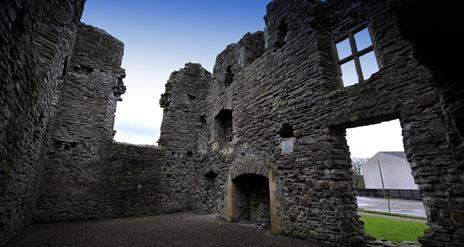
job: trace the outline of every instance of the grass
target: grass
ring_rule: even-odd
[[[418,237],[422,236],[427,228],[428,228],[425,223],[411,221],[409,220],[405,220],[388,218],[380,216],[376,216],[360,213],[361,219],[364,223],[364,228],[366,233],[371,235],[378,239],[383,239],[388,240],[393,242],[410,241],[417,241]]]
[[[395,213],[391,213],[380,211],[369,210],[358,208],[358,212],[362,212],[369,213],[385,215],[389,216],[393,216],[407,218],[422,220],[426,220],[426,218],[424,217],[415,216],[411,215],[401,214]]]

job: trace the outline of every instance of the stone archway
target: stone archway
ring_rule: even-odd
[[[262,163],[261,165],[247,166],[233,166],[236,168],[230,171],[227,178],[226,187],[225,214],[227,220],[231,222],[236,222],[246,220],[257,222],[261,222],[266,221],[270,223],[272,233],[280,235],[281,223],[279,210],[280,204],[276,197],[277,185],[273,172]]]
[[[235,187],[236,198],[233,207],[236,207],[236,215],[234,215],[236,221],[244,222],[269,224],[271,220],[270,217],[270,209],[269,186],[269,180],[265,176],[254,174],[244,174],[232,180]]]

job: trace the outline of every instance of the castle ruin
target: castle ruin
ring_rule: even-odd
[[[217,213],[229,221],[269,221],[272,233],[304,239],[326,246],[366,246],[367,242],[357,211],[349,151],[345,138],[345,129],[398,119],[401,123],[405,151],[424,201],[430,230],[418,241],[424,246],[464,246],[464,87],[454,70],[443,69],[442,62],[414,32],[417,27],[407,18],[416,5],[414,1],[275,0],[268,5],[264,32],[248,33],[238,42],[230,45],[217,56],[213,72],[208,72],[198,64],[187,63],[184,68],[172,73],[159,103],[164,110],[159,147],[131,145],[113,142],[114,115],[117,102],[125,91],[123,80],[126,72],[121,67],[124,44],[104,31],[79,22],[85,0],[15,0],[5,0],[0,5],[0,246],[5,244],[32,223],[78,221],[190,211],[198,213]],[[343,85],[335,44],[366,28],[371,34],[373,51],[379,66],[379,71],[351,86]],[[362,50],[353,52],[352,57],[361,56]]]

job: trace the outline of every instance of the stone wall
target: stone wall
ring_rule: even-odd
[[[356,212],[356,200],[353,188],[350,156],[345,137],[345,129],[399,119],[403,130],[403,142],[414,176],[423,196],[431,229],[420,241],[427,246],[453,245],[461,243],[462,219],[456,216],[461,212],[456,202],[462,200],[462,184],[459,159],[462,155],[455,148],[448,137],[449,127],[434,85],[436,78],[431,71],[417,61],[412,44],[401,35],[397,22],[397,14],[402,5],[400,2],[333,1],[320,2],[275,0],[267,6],[266,27],[263,43],[261,34],[247,35],[239,42],[228,47],[218,56],[203,112],[208,139],[198,139],[200,168],[193,174],[200,185],[194,189],[200,198],[198,207],[224,214],[227,207],[227,181],[239,172],[261,174],[271,172],[276,182],[275,192],[271,195],[278,203],[279,228],[282,234],[313,240],[328,246],[359,246],[365,243],[364,233]],[[368,26],[372,34],[380,70],[367,80],[349,87],[343,87],[333,52],[334,42],[345,36],[347,32],[364,25]],[[232,112],[232,140],[221,145],[221,129],[216,120],[224,110]],[[279,136],[280,129],[293,129],[293,137]],[[252,54],[252,58],[243,63],[243,54]],[[251,40],[254,45],[242,46]],[[283,151],[282,147],[292,146]]]
[[[166,161],[162,169],[162,187],[165,191],[164,206],[169,212],[187,210],[196,208],[195,189],[198,185],[197,176],[198,170],[202,165],[199,159],[198,153],[204,153],[206,145],[202,144],[203,148],[200,145],[197,140],[208,140],[208,136],[206,132],[206,117],[202,111],[207,92],[211,82],[211,74],[198,64],[187,63],[181,70],[172,73],[166,85],[166,91],[161,97],[160,104],[163,109],[163,121],[161,127],[160,138],[158,142],[161,148],[166,150]]]
[[[104,144],[110,140],[113,132],[112,125],[108,124],[115,110],[113,89],[117,88],[124,72],[120,67],[123,51],[123,44],[103,31],[81,23],[78,30],[73,52],[65,78],[61,99],[58,106],[57,115],[52,121],[51,134],[48,138],[48,144],[43,156],[44,164],[43,178],[40,185],[38,204],[35,219],[39,221],[58,218],[63,219],[73,218],[76,213],[91,217],[101,211],[91,204],[100,201],[91,193],[86,192],[92,188],[98,193],[100,162],[103,152]],[[86,204],[87,210],[81,210],[82,203]]]
[[[448,242],[449,246],[458,246],[464,244],[464,207],[462,207],[464,199],[464,148],[464,88],[462,84],[462,75],[460,65],[451,58],[463,57],[464,53],[462,49],[457,49],[459,43],[464,31],[459,25],[462,21],[462,17],[456,4],[437,5],[430,2],[420,2],[416,0],[411,0],[402,6],[398,12],[398,23],[401,33],[411,44],[417,61],[429,69],[433,75],[432,86],[439,101],[441,110],[440,117],[444,123],[446,135],[441,137],[446,139],[451,160],[441,161],[424,167],[421,174],[425,174],[422,179],[428,182],[427,190],[429,195],[427,202],[431,207],[428,213],[430,224],[434,225],[434,231],[428,233],[422,241],[425,245],[438,246],[444,242]],[[431,15],[436,15],[436,13],[447,13],[439,18],[430,18]]]
[[[267,8],[265,32],[247,33],[239,42],[227,47],[217,58],[212,75],[197,64],[189,64],[171,75],[159,104],[165,109],[158,147],[123,144],[112,142],[115,106],[125,90],[122,80],[125,72],[121,67],[124,44],[102,30],[78,22],[84,1],[57,1],[39,0],[27,4],[23,1],[5,1],[0,6],[1,75],[0,96],[0,243],[5,243],[21,231],[32,219],[36,222],[85,220],[164,213],[189,210],[216,213],[233,219],[238,207],[232,203],[237,196],[234,179],[253,174],[266,177],[269,184],[269,214],[259,213],[270,217],[272,232],[305,239],[326,246],[362,246],[366,244],[362,223],[358,218],[349,151],[345,138],[346,129],[397,119],[401,122],[404,146],[415,180],[424,198],[430,230],[420,241],[425,246],[461,246],[464,242],[464,210],[463,168],[462,88],[459,77],[435,61],[416,37],[409,34],[415,30],[400,20],[411,1],[324,1],[274,0]],[[355,28],[369,26],[380,70],[366,81],[343,88],[334,52],[334,43]]]
[[[78,21],[82,12],[84,0],[76,0],[52,1],[47,0],[27,1],[15,1],[7,0],[0,3],[0,104],[0,247],[22,230],[30,222],[35,205],[39,172],[41,168],[39,159],[41,148],[46,137],[49,120],[54,114],[56,105],[66,68],[65,64],[70,56]]]
[[[102,30],[81,23],[78,30],[74,47],[74,52],[71,58],[56,116],[52,122],[51,132],[43,157],[44,170],[40,185],[37,207],[33,217],[36,222],[74,220],[86,220],[137,215],[149,215],[162,212],[161,201],[160,170],[164,161],[164,151],[155,147],[120,144],[112,142],[114,117],[117,102],[125,90],[122,79],[125,75],[121,65],[124,44]]]
[[[113,143],[106,148],[102,163],[104,164],[101,170],[104,185],[101,189],[104,196],[107,213],[104,217],[119,217],[153,215],[172,211],[172,209],[166,206],[165,200],[167,188],[163,187],[163,171],[165,155],[165,151],[154,146],[141,146],[119,143]]]

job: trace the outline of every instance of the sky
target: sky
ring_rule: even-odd
[[[162,110],[159,106],[159,97],[165,90],[164,86],[172,72],[181,68],[188,62],[199,63],[211,73],[217,56],[229,44],[239,41],[245,33],[264,29],[264,17],[267,5],[270,0],[141,0],[134,1],[125,0],[87,0],[81,21],[105,30],[125,44],[122,67],[126,69],[126,77],[124,81],[128,91],[122,96],[123,101],[118,103],[115,121],[116,141],[138,144],[157,144],[162,117]]]
[[[366,158],[370,158],[380,151],[404,151],[404,148],[402,140],[402,132],[399,120],[393,120],[391,121],[383,122],[378,124],[355,128],[347,129],[346,134],[347,143],[350,148],[351,157]]]
[[[264,30],[264,17],[269,0],[141,0],[134,1],[124,0],[87,0],[81,21],[105,30],[125,44],[122,67],[126,69],[126,77],[124,81],[128,91],[122,96],[123,101],[118,103],[115,121],[115,141],[137,144],[157,145],[162,118],[162,109],[159,105],[159,97],[165,90],[164,86],[172,72],[181,68],[188,62],[200,63],[203,67],[212,72],[216,57],[229,44],[237,42],[245,33]],[[370,157],[375,154],[374,150],[383,151],[403,151],[401,129],[398,121],[373,127],[359,128],[347,130],[347,139],[353,157]],[[354,82],[357,78],[353,67],[344,69],[345,76]],[[360,44],[363,42],[369,44],[368,34],[361,32],[354,36]],[[378,69],[371,55],[365,67],[374,72]],[[370,138],[376,133],[379,138]]]
[[[371,75],[379,70],[374,51],[371,51],[359,57],[359,59],[364,80],[370,79]],[[355,68],[355,64],[354,60],[351,60],[342,64],[341,63],[342,78],[344,86],[347,86],[355,84],[359,82],[357,73]],[[373,45],[368,29],[365,28],[353,34],[356,46],[357,51],[361,51]],[[348,39],[345,39],[336,44],[337,52],[339,59],[341,60],[351,55],[352,55],[352,48]]]

